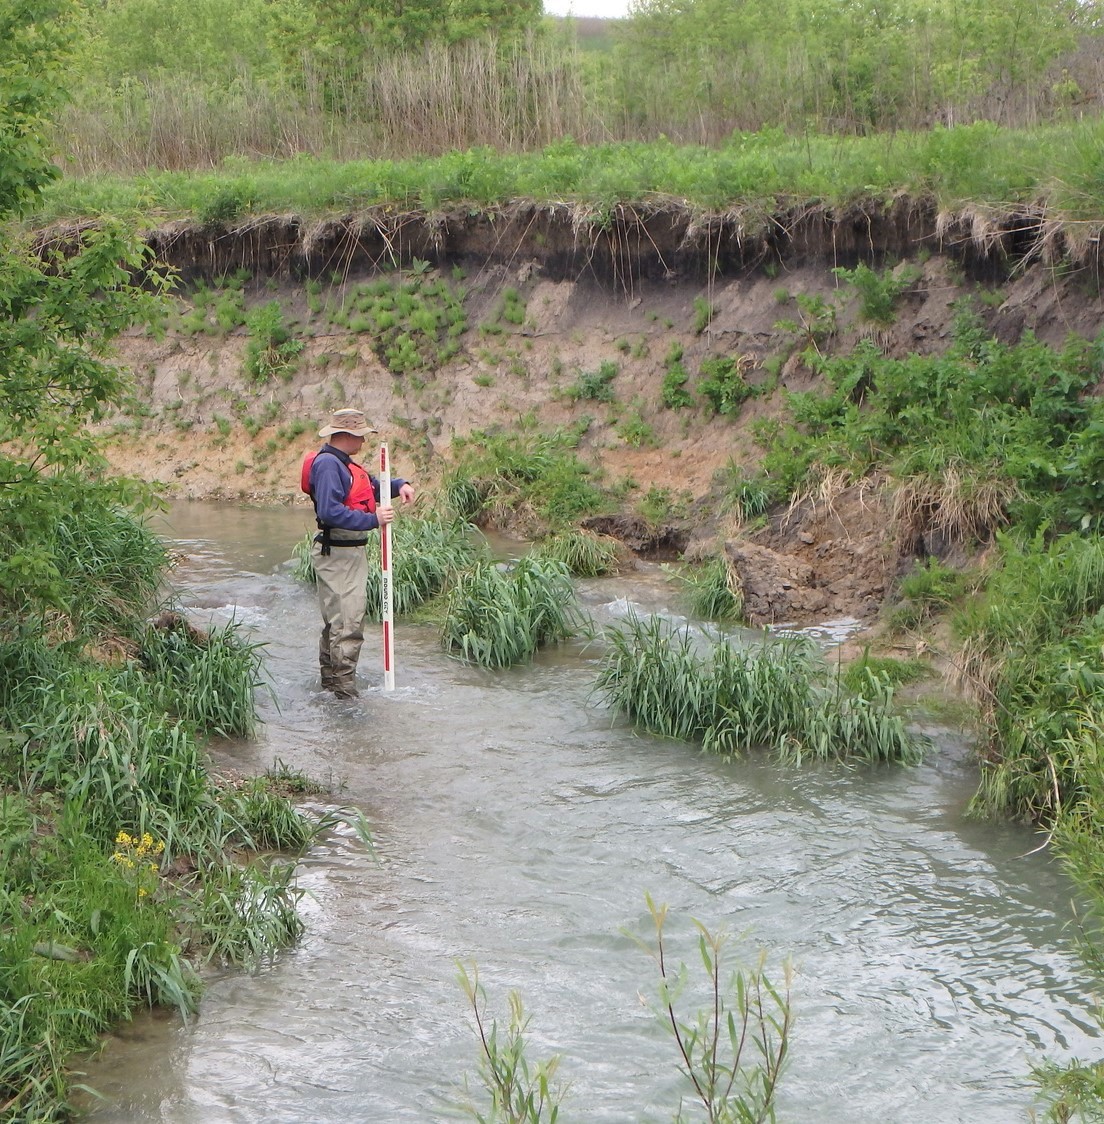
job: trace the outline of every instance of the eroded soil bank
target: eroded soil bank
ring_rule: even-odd
[[[298,489],[298,465],[322,418],[343,404],[364,408],[390,443],[396,470],[421,482],[428,499],[448,462],[453,439],[484,430],[584,428],[577,452],[621,498],[620,514],[591,521],[648,557],[698,557],[725,552],[740,577],[752,623],[808,622],[849,615],[870,623],[916,554],[940,551],[923,527],[898,536],[885,484],[825,490],[772,513],[765,525],[741,527],[726,493],[742,469],[749,474],[763,455],[763,423],[785,415],[785,393],[818,385],[801,352],[843,353],[869,337],[888,355],[940,353],[949,343],[956,310],[969,301],[1000,340],[1013,343],[1029,331],[1057,347],[1072,333],[1089,337],[1100,327],[1096,259],[1072,265],[1068,248],[1032,216],[937,216],[931,209],[900,203],[881,212],[832,215],[820,209],[754,223],[737,214],[700,222],[678,208],[618,209],[602,223],[583,222],[580,212],[533,207],[464,216],[370,216],[308,227],[292,217],[275,217],[229,230],[175,226],[151,233],[150,246],[182,279],[164,337],[127,336],[118,356],[137,376],[138,404],[130,416],[113,419],[108,454],[118,470],[162,482],[175,497],[306,504]],[[412,280],[447,284],[465,310],[455,355],[394,374],[376,336],[352,314],[367,282]],[[763,390],[730,415],[717,414],[697,395],[687,409],[664,405],[664,384],[678,350],[691,394],[707,359],[735,359],[748,383]],[[256,329],[219,314],[218,303],[236,284],[244,311],[275,303],[300,351],[284,373],[260,380],[246,370]],[[874,327],[863,319],[860,295],[833,270],[862,263],[907,280],[890,324]],[[602,369],[616,369],[597,396],[582,392]]]

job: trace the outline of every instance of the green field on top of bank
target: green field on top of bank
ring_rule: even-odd
[[[135,215],[147,222],[187,218],[202,223],[234,223],[255,215],[295,213],[309,219],[384,207],[432,212],[497,207],[520,199],[571,204],[594,221],[602,221],[617,203],[687,207],[708,213],[743,207],[766,214],[811,201],[841,208],[862,200],[888,202],[901,195],[934,202],[942,211],[970,207],[992,215],[1031,204],[1062,224],[1096,223],[1104,218],[1099,152],[1104,151],[1104,122],[1084,121],[1029,130],[1001,129],[989,123],[865,137],[788,136],[777,130],[735,135],[718,147],[676,145],[668,141],[583,146],[568,138],[534,153],[504,153],[485,147],[427,158],[338,161],[302,155],[289,160],[227,158],[218,169],[64,176],[47,188],[32,218],[34,224],[104,215]]]

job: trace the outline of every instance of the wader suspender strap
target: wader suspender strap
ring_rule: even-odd
[[[331,528],[323,523],[317,516],[317,506],[316,509],[316,524],[320,532],[313,540],[321,546],[320,555],[329,557],[332,547],[363,547],[367,545],[368,538],[352,540],[335,540],[330,536]],[[337,450],[329,455],[336,455],[340,461],[342,459]],[[313,489],[310,493],[313,504],[314,502]]]

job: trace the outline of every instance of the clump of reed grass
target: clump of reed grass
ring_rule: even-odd
[[[179,694],[195,681],[186,673],[176,680],[175,669],[154,668],[160,677],[150,681],[139,661],[122,667],[104,666],[28,638],[0,646],[0,730],[8,732],[11,773],[27,791],[45,790],[56,795],[75,813],[79,812],[90,831],[112,836],[116,831],[151,832],[164,843],[168,854],[215,855],[233,846],[250,848],[273,843],[269,836],[254,840],[248,808],[220,800],[196,740],[196,722],[171,716],[198,704],[181,702]],[[185,662],[204,659],[203,646],[188,636],[182,642]],[[232,665],[242,670],[240,653]],[[286,841],[299,850],[296,838]]]
[[[106,632],[127,633],[135,615],[154,597],[167,562],[165,547],[159,538],[131,514],[115,507],[93,502],[87,508],[73,512],[69,518],[58,520],[55,530],[57,540],[54,559],[60,570],[60,584],[64,591],[63,604],[83,636]]]
[[[465,522],[433,519],[401,518],[392,523],[392,577],[394,610],[397,615],[408,614],[440,593],[458,572],[469,566],[480,552],[473,540],[470,527]],[[382,578],[379,535],[373,535],[369,540],[368,614],[370,619],[379,620],[382,614]]]
[[[313,584],[317,581],[311,554],[315,532],[307,531],[293,546],[292,575],[295,580],[305,583]]]
[[[173,713],[199,730],[213,732],[227,737],[252,735],[256,727],[254,692],[261,684],[261,645],[247,642],[242,636],[240,623],[234,622],[202,633],[190,626],[179,614],[163,613],[155,623],[146,628],[141,638],[141,657],[146,688],[153,694],[156,706]]]
[[[887,677],[867,667],[858,691],[853,694],[846,691],[839,680],[833,689],[818,691],[815,703],[795,728],[787,733],[779,745],[778,756],[783,763],[800,764],[806,759],[847,761],[869,764],[884,762],[918,763],[923,753],[922,740],[910,734],[902,717],[893,711],[894,689]]]
[[[392,586],[395,614],[408,614],[440,593],[455,574],[471,564],[480,551],[473,540],[471,527],[461,519],[447,520],[404,517],[392,523]],[[368,617],[379,621],[382,611],[382,582],[379,535],[372,534],[366,547],[369,559],[367,590]],[[295,544],[293,575],[298,580],[312,583],[316,581],[311,554],[314,532],[309,532]]]
[[[535,557],[555,560],[564,564],[571,573],[579,577],[594,577],[615,573],[622,567],[625,549],[621,543],[613,537],[599,534],[582,528],[575,528],[553,534],[540,541],[532,552]]]
[[[826,680],[826,670],[811,643],[801,640],[767,641],[755,649],[740,651],[723,638],[708,640],[656,618],[630,617],[624,625],[608,632],[609,649],[599,671],[597,686],[612,706],[649,732],[688,741],[700,741],[706,750],[728,757],[762,746],[770,747],[782,760],[897,761],[914,764],[922,756],[923,740],[910,734],[899,716],[892,714],[893,690],[885,680],[867,684],[863,694],[851,696]]]
[[[684,569],[680,575],[686,585],[690,612],[697,617],[722,622],[741,623],[745,620],[743,595],[736,573],[725,557],[719,556],[709,560],[697,567]]]
[[[847,666],[843,671],[842,680],[847,690],[855,694],[860,694],[870,687],[885,681],[896,687],[914,683],[932,674],[930,667],[919,659],[901,659],[875,656],[867,649],[860,658]]]
[[[568,569],[561,561],[528,557],[510,566],[487,560],[479,561],[457,578],[450,591],[441,633],[443,649],[465,661],[491,668],[501,668],[530,660],[541,647],[568,639],[578,631],[582,623]]]
[[[131,676],[79,663],[68,664],[54,652],[52,680],[23,677],[0,718],[4,726],[23,737],[21,776],[28,789],[45,788],[83,806],[95,827],[144,831],[167,818],[185,822],[196,816],[206,797],[206,779],[194,738],[181,724],[147,709],[147,700]]]
[[[0,1093],[5,1114],[9,1120],[46,1121],[63,1119],[68,1110],[68,1086],[63,1067],[67,1044],[61,1041],[48,1020],[37,1016],[34,994],[22,994],[0,1002]]]
[[[215,963],[254,968],[270,959],[275,952],[298,939],[304,928],[296,907],[305,891],[294,884],[294,867],[287,863],[241,865],[223,861],[204,864],[185,885],[188,899],[185,911],[185,946]]]
[[[223,791],[219,798],[220,805],[230,812],[235,822],[240,825],[256,849],[302,853],[316,837],[316,829],[313,823],[290,803],[288,799],[269,790],[266,777],[248,779],[236,788]]]

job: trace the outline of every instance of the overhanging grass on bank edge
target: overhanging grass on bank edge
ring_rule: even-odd
[[[1053,218],[1093,222],[1104,218],[1098,190],[1097,154],[1104,143],[1104,121],[1085,121],[1030,130],[1002,129],[986,123],[912,133],[900,132],[863,137],[787,136],[776,130],[736,135],[717,149],[660,142],[582,146],[567,138],[532,154],[503,154],[486,147],[427,159],[338,162],[309,157],[280,161],[227,160],[217,172],[152,172],[138,176],[63,177],[48,188],[31,220],[36,224],[108,214],[137,215],[148,222],[176,219],[232,221],[253,215],[294,213],[309,219],[385,206],[434,212],[459,204],[495,207],[519,199],[571,202],[598,221],[615,202],[672,202],[711,212],[743,207],[769,214],[781,207],[810,202],[842,207],[861,199],[887,201],[900,194],[933,199],[943,211],[968,206],[983,213],[1019,204],[1042,203]]]

